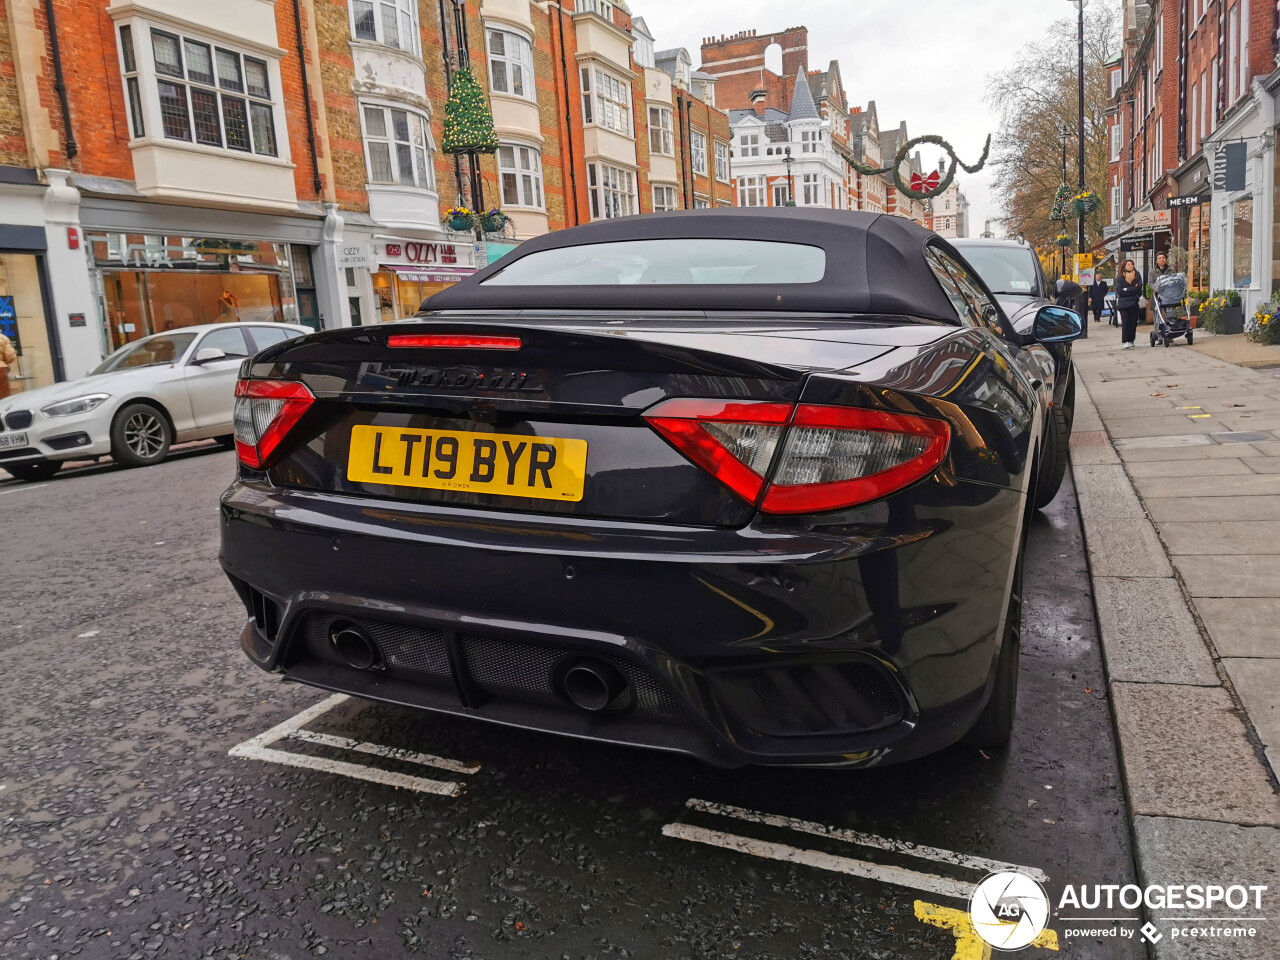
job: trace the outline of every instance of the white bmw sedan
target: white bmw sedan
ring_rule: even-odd
[[[86,377],[14,395],[0,401],[0,467],[21,480],[43,480],[53,475],[64,461],[90,459],[108,454],[125,467],[144,466],[162,461],[173,443],[213,437],[232,447],[234,390],[241,361],[270,346],[312,332],[307,327],[277,323],[223,323],[180,328],[133,341],[113,353]]]

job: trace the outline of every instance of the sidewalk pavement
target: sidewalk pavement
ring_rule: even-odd
[[[1077,405],[1070,452],[1086,542],[1139,867],[1144,883],[1223,883],[1268,884],[1266,919],[1254,940],[1177,941],[1168,936],[1152,948],[1156,957],[1272,957],[1280,955],[1280,806],[1275,773],[1280,767],[1280,371],[1245,369],[1185,346],[1149,348],[1146,327],[1139,328],[1138,348],[1121,352],[1116,328],[1091,325],[1091,338],[1076,343]]]
[[[1203,331],[1196,331],[1195,339],[1192,349],[1199,353],[1240,366],[1249,368],[1280,367],[1280,345],[1263,345],[1248,341],[1243,334],[1216,336]]]

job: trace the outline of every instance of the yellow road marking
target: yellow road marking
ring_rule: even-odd
[[[915,915],[918,920],[951,932],[955,938],[956,946],[951,960],[991,960],[992,948],[982,940],[974,930],[967,911],[946,907],[917,900],[914,904]],[[1055,951],[1059,950],[1057,933],[1050,929],[1045,929],[1029,946],[1036,948]]]
[[[1187,415],[1192,419],[1196,419],[1209,418],[1213,415],[1207,414],[1191,414],[1193,415]]]
[[[1180,406],[1177,408],[1183,410],[1192,409],[1202,409],[1201,405],[1188,405],[1186,406]]]

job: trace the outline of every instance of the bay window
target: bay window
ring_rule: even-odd
[[[489,29],[487,32],[491,90],[536,101],[535,79],[530,40],[520,34],[506,30]]]
[[[434,188],[433,172],[430,160],[431,144],[429,126],[425,116],[407,109],[367,104],[363,104],[361,112],[369,182],[373,184],[396,184],[430,190]]]
[[[540,210],[544,208],[542,172],[539,151],[533,146],[503,143],[498,148],[498,165],[503,205],[533,208]]]
[[[278,155],[275,125],[275,109],[267,61],[224,47],[154,28],[149,31],[162,135],[169,139],[193,142],[201,145],[274,157]],[[134,137],[145,135],[139,65],[131,26],[120,27],[121,54]]]
[[[350,0],[352,34],[355,38],[374,42],[405,51],[415,56],[421,55],[417,0]]]
[[[635,175],[632,171],[601,162],[592,162],[587,165],[592,220],[609,219],[633,215],[637,212]]]
[[[650,154],[674,155],[673,140],[673,116],[670,108],[650,106],[649,111],[649,124]]]
[[[597,67],[583,67],[581,71],[582,97],[584,122],[617,132],[627,136],[631,135],[630,84]]]

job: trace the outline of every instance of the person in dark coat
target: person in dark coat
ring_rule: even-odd
[[[1144,280],[1131,259],[1126,261],[1121,265],[1116,278],[1116,307],[1121,319],[1122,349],[1131,349],[1134,345],[1139,314],[1139,301],[1144,295]]]
[[[1105,299],[1108,292],[1108,286],[1105,280],[1098,278],[1089,289],[1089,306],[1093,315],[1094,324],[1100,324],[1102,311],[1105,304]]]

